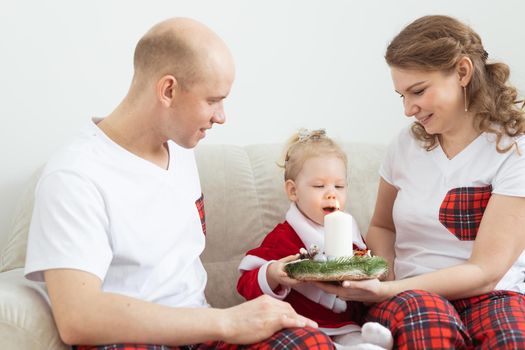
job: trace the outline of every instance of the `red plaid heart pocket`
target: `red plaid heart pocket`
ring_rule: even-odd
[[[461,187],[450,190],[446,195],[440,207],[439,214],[439,221],[453,234],[460,240],[465,241],[473,241],[476,237],[482,217],[492,193],[492,185],[481,187]]]
[[[200,198],[197,199],[195,203],[196,206],[198,211],[202,227],[202,232],[203,230],[204,235],[206,235],[206,225],[205,218],[204,201],[203,194],[201,194]]]

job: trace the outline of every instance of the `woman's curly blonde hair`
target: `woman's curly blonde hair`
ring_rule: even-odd
[[[525,133],[525,117],[523,100],[518,100],[518,94],[516,88],[507,84],[510,73],[509,67],[505,64],[498,62],[487,62],[488,55],[484,48],[480,37],[468,26],[453,18],[446,16],[435,15],[422,17],[416,20],[403,29],[392,41],[387,48],[385,58],[389,66],[404,69],[413,69],[427,71],[452,71],[459,60],[466,56],[472,61],[474,69],[471,81],[467,87],[467,93],[468,109],[474,112],[474,126],[478,131],[496,134],[498,152],[504,153],[511,149],[515,144],[511,144],[507,147],[501,148],[500,141],[504,135],[514,137]],[[412,134],[419,140],[423,142],[424,147],[428,150],[435,148],[438,142],[437,135],[427,133],[421,124],[416,122],[412,126]]]
[[[284,180],[291,180],[295,181],[303,166],[306,160],[313,157],[329,155],[334,155],[342,160],[345,166],[345,172],[347,169],[347,158],[346,154],[338,144],[326,135],[325,129],[321,129],[309,131],[305,129],[301,129],[291,137],[286,144],[283,155],[281,164],[277,164],[284,169]]]

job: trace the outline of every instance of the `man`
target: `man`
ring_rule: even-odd
[[[206,274],[199,257],[205,245],[199,211],[203,206],[197,170],[192,150],[214,123],[224,124],[223,101],[229,93],[234,77],[234,64],[230,53],[223,41],[207,27],[191,19],[175,18],[156,24],[137,44],[134,60],[135,72],[129,92],[120,105],[105,119],[93,119],[78,138],[49,161],[37,186],[35,204],[29,237],[26,270],[26,278],[46,281],[54,317],[61,337],[67,344],[124,344],[134,349],[160,349],[161,346],[139,344],[161,344],[174,347],[190,344],[213,348],[229,347],[233,344],[253,344],[268,348],[333,348],[328,338],[311,327],[317,326],[314,322],[299,315],[287,304],[265,297],[227,309],[208,308],[204,296]],[[111,347],[107,345],[93,348],[103,349]]]

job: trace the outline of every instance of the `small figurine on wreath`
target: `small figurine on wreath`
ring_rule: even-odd
[[[347,197],[347,156],[336,143],[325,135],[324,130],[309,131],[301,130],[289,143],[284,160],[285,191],[291,203],[284,222],[276,226],[265,238],[259,247],[248,251],[239,266],[241,274],[237,287],[239,293],[247,299],[252,299],[264,294],[289,302],[297,312],[317,322],[321,330],[330,335],[338,348],[359,344],[367,344],[376,348],[391,349],[393,341],[390,331],[378,323],[371,322],[361,325],[360,320],[365,309],[362,303],[343,300],[318,288],[312,281],[341,281],[347,279],[358,279],[381,278],[387,273],[387,263],[381,258],[372,256],[365,245],[356,222],[351,215],[343,212]]]

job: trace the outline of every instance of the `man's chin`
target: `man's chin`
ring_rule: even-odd
[[[191,149],[195,148],[200,140],[179,140],[173,139],[171,140],[179,146],[187,149]]]

